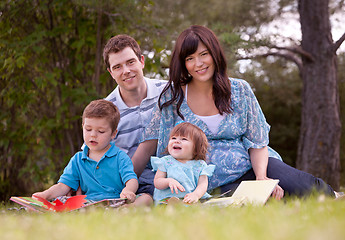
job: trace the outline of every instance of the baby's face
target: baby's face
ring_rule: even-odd
[[[194,144],[190,138],[189,137],[181,136],[172,136],[169,140],[168,147],[168,151],[171,156],[178,160],[192,160],[194,155]]]

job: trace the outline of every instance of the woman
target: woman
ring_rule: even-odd
[[[216,165],[215,171],[209,182],[209,191],[220,187],[222,192],[235,189],[242,180],[250,180],[279,179],[280,183],[272,193],[275,198],[280,199],[284,196],[284,192],[290,195],[302,196],[310,193],[314,188],[334,197],[334,190],[322,180],[291,167],[282,162],[278,153],[268,147],[270,126],[268,125],[255,96],[248,83],[239,79],[228,78],[226,72],[227,66],[225,57],[215,34],[208,28],[201,26],[191,26],[180,34],[176,42],[170,65],[170,80],[160,95],[158,106],[153,112],[153,118],[151,122],[146,128],[143,140],[132,159],[136,173],[140,173],[149,160],[149,156],[155,153],[161,157],[168,143],[169,133],[176,123],[182,120],[194,124],[204,131],[210,144],[208,162]]]

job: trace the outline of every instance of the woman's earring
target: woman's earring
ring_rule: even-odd
[[[188,75],[188,79],[189,78],[192,76],[188,73],[187,77]]]

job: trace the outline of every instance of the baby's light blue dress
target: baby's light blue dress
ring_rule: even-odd
[[[154,171],[158,169],[163,172],[167,172],[167,178],[172,178],[176,180],[185,188],[185,192],[171,193],[171,189],[169,188],[161,190],[155,188],[153,197],[155,201],[159,201],[168,198],[173,197],[184,198],[185,195],[192,192],[196,189],[200,175],[206,175],[211,178],[215,168],[215,165],[207,165],[205,161],[201,160],[191,160],[185,163],[182,163],[178,161],[169,155],[160,158],[156,157],[151,157],[151,164]],[[202,198],[208,198],[212,196],[206,192]]]

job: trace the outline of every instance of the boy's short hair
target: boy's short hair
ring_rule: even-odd
[[[206,162],[206,157],[208,145],[208,141],[206,136],[204,132],[198,127],[190,123],[186,122],[182,122],[174,127],[170,133],[170,138],[173,136],[188,136],[194,143],[194,148],[193,159],[196,160],[205,160]]]
[[[104,62],[105,62],[107,68],[110,68],[109,59],[109,54],[114,53],[121,51],[127,47],[130,47],[134,52],[140,61],[142,54],[142,53],[138,43],[137,43],[135,39],[129,36],[124,34],[120,34],[120,35],[115,36],[108,40],[108,41],[104,48],[103,53]]]
[[[82,121],[84,124],[84,119],[87,118],[105,118],[109,121],[112,131],[112,132],[116,131],[120,118],[120,113],[117,107],[111,102],[103,99],[98,99],[100,100],[95,100],[90,102],[86,107],[84,110],[82,117]]]

